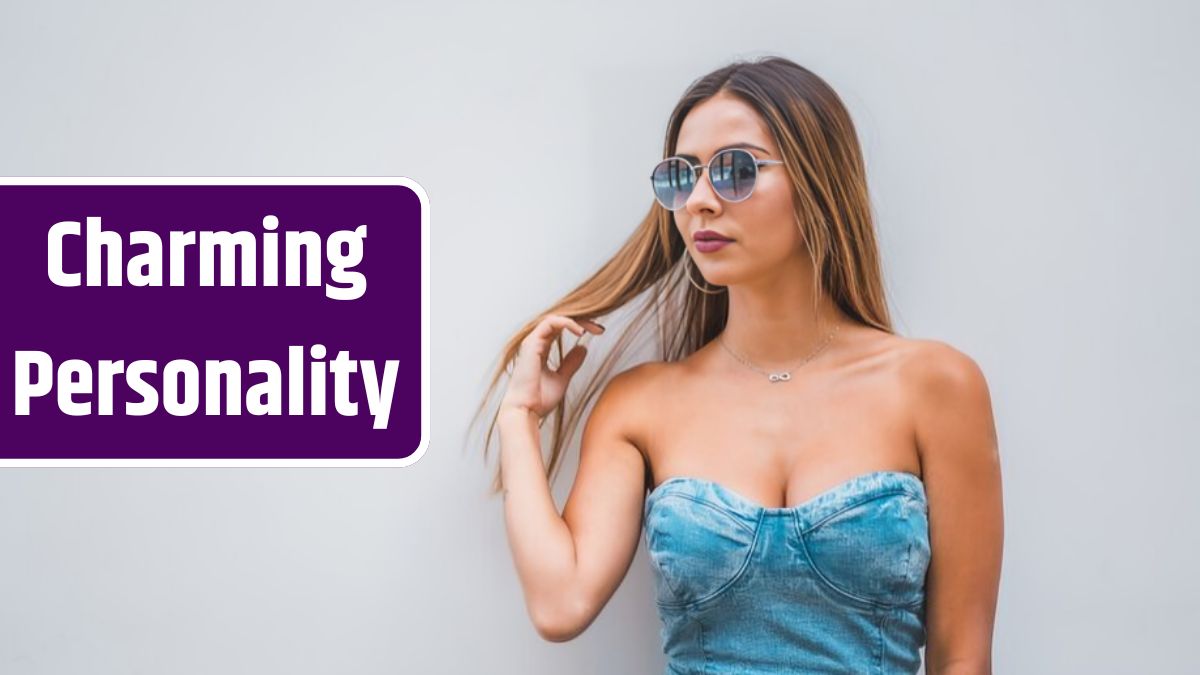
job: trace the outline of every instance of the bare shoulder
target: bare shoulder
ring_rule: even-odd
[[[939,403],[947,399],[986,393],[987,383],[981,368],[973,358],[949,344],[935,339],[900,338],[902,342],[898,361],[902,377],[917,404]]]
[[[603,396],[621,404],[634,406],[648,394],[648,390],[662,375],[668,364],[661,362],[644,362],[623,370],[609,380],[605,387]]]
[[[670,363],[653,361],[638,364],[620,372],[607,382],[596,404],[596,410],[603,406],[606,413],[611,413],[620,419],[621,435],[642,449],[643,432],[652,421],[647,415],[654,407],[647,404],[653,400],[655,390],[671,369]]]
[[[991,436],[990,450],[995,450],[990,392],[986,378],[979,364],[970,356],[946,342],[934,339],[907,339],[903,340],[898,364],[900,377],[905,388],[919,447],[924,459],[929,452],[945,448],[964,448],[966,444],[938,443],[937,439],[974,432],[976,438]]]

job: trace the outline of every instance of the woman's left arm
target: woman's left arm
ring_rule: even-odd
[[[929,675],[991,675],[992,638],[1000,578],[1003,541],[1003,512],[1001,477],[998,444],[988,387],[982,371],[971,358],[944,343],[927,339],[909,364],[916,388],[914,418],[928,505],[931,555],[926,582],[926,625],[925,672]]]

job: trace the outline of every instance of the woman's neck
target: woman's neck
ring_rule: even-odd
[[[722,336],[726,344],[742,356],[763,367],[790,365],[806,357],[824,341],[837,325],[844,323],[846,318],[826,292],[813,307],[814,287],[809,276],[796,274],[787,279],[775,279],[770,282],[740,284],[728,287],[729,299],[728,317]]]

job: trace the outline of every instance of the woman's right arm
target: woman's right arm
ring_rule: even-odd
[[[501,468],[507,536],[531,621],[543,639],[558,642],[573,639],[590,625],[624,578],[638,545],[644,496],[644,464],[641,453],[628,436],[637,407],[631,404],[641,366],[616,375],[603,390],[592,409],[582,435],[579,467],[561,516],[557,511],[545,473],[538,430],[541,411],[520,403],[520,396],[505,399],[497,422],[501,446]],[[566,378],[579,367],[576,360]]]

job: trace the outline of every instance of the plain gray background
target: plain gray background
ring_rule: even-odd
[[[659,156],[667,114],[690,81],[735,57],[784,54],[827,78],[851,109],[865,150],[890,299],[900,334],[946,341],[978,360],[991,385],[1003,460],[1007,536],[993,657],[997,673],[1181,673],[1193,668],[1200,602],[1197,460],[1198,204],[1198,5],[1188,2],[852,2],[522,3],[254,2],[38,2],[0,4],[0,175],[406,175],[426,187],[432,214],[432,432],[429,452],[404,469],[0,469],[0,672],[12,675],[76,673],[652,673],[662,668],[649,565],[643,547],[623,585],[588,632],[565,645],[540,641],[526,616],[504,535],[501,502],[484,496],[494,468],[462,437],[501,341],[609,258],[650,206],[647,173]],[[573,460],[553,488],[561,506],[573,476]]]

